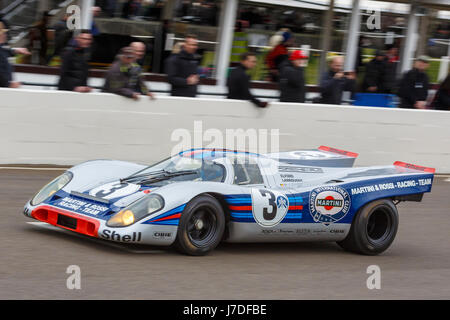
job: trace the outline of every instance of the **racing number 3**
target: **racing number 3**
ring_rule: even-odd
[[[283,194],[275,190],[260,189],[256,188],[252,188],[251,192],[252,196],[252,213],[256,223],[264,227],[273,227],[280,223],[286,215],[288,211],[289,205],[289,201],[287,197]]]
[[[263,189],[259,189],[260,192],[263,197],[269,197],[268,201],[269,205],[272,209],[270,213],[268,210],[268,207],[264,206],[263,209],[263,216],[264,220],[269,221],[273,220],[276,217],[277,211],[276,199],[274,193],[270,191]]]
[[[96,197],[100,197],[102,198],[107,196],[110,195],[116,191],[126,187],[128,186],[128,183],[122,183],[118,184],[112,185],[110,189],[109,190],[103,189],[105,190],[101,190],[95,194]]]

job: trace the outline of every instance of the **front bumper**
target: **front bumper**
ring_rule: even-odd
[[[50,205],[43,204],[36,206],[32,206],[28,202],[24,209],[24,214],[29,217],[48,224],[74,232],[88,236],[121,243],[130,243],[156,245],[171,245],[175,240],[178,228],[176,225],[161,225],[143,224],[138,222],[130,226],[113,228],[106,226],[106,221],[101,219],[91,217]]]

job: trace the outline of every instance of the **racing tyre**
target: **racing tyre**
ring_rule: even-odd
[[[188,203],[183,212],[180,219],[175,246],[181,252],[189,255],[198,256],[207,254],[215,248],[221,241],[225,228],[225,219],[223,210],[219,202],[213,197],[209,195],[202,195],[195,198]]]
[[[389,247],[393,241],[397,232],[399,220],[397,209],[391,200],[385,199],[369,202],[359,210],[352,223],[349,233],[345,239],[337,243],[345,250],[366,255],[376,255],[381,253]]]

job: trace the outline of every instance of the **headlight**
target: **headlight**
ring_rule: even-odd
[[[61,189],[70,182],[73,176],[72,172],[67,171],[62,175],[58,177],[49,183],[44,187],[33,197],[31,201],[31,205],[37,205],[41,203],[55,193]]]
[[[156,194],[153,194],[149,196],[137,201],[128,207],[124,209],[117,213],[113,216],[107,221],[106,225],[110,227],[123,227],[128,226],[145,217],[160,210],[164,207],[164,201],[162,197]]]

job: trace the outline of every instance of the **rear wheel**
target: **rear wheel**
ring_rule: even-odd
[[[354,252],[366,255],[376,255],[381,253],[389,247],[393,241],[396,235],[399,221],[398,214],[396,207],[391,200],[385,199],[374,201],[369,203],[359,210],[352,223],[349,233],[346,238],[338,243],[342,248],[348,251]]]
[[[213,250],[221,241],[225,227],[225,219],[223,210],[219,202],[213,197],[209,195],[202,195],[195,198],[188,203],[181,216],[175,243],[176,248],[183,253],[197,256],[206,254]]]

